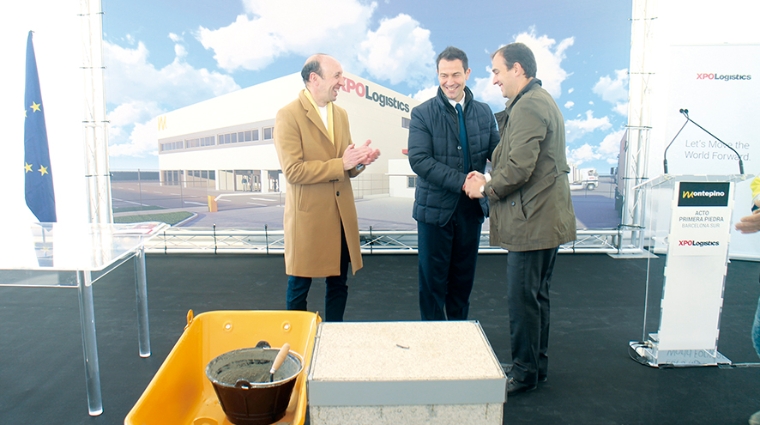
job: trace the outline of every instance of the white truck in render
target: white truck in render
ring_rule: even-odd
[[[589,190],[595,190],[599,184],[599,177],[595,168],[579,168],[570,162],[570,170],[569,177],[571,190],[578,190],[582,189]]]

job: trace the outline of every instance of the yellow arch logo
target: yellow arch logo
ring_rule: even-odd
[[[161,131],[166,129],[166,116],[160,116],[157,118],[157,122],[158,130]]]

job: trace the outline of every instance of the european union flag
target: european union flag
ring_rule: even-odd
[[[40,222],[57,222],[56,216],[55,199],[45,121],[38,74],[32,38],[33,32],[28,33],[26,67],[25,106],[25,126],[24,130],[25,160],[24,166],[25,174],[25,197],[28,207]]]

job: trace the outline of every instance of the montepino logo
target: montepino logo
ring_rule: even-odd
[[[678,191],[678,207],[685,207],[714,206],[728,206],[729,194],[730,183],[724,182],[681,182]]]
[[[732,74],[710,73],[696,73],[696,80],[715,81],[748,81],[752,79],[751,74]]]
[[[349,78],[345,78],[345,84],[342,90],[349,93],[354,92],[358,96],[376,103],[381,107],[391,107],[406,112],[410,112],[409,104],[400,101],[395,98],[377,92],[373,92],[370,86],[360,82],[356,82]]]
[[[721,196],[725,196],[725,193],[721,191],[708,191],[710,192],[704,191],[698,192],[688,191],[684,191],[683,193],[683,197],[689,199],[697,197],[708,197]]]

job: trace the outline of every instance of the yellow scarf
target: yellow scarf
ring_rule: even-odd
[[[753,204],[752,210],[754,211],[760,207],[760,177],[755,177],[750,184],[750,187],[752,191],[753,200]]]
[[[328,122],[327,130],[331,143],[335,144],[334,137],[333,112],[333,103],[328,101],[327,108],[327,124]],[[304,89],[304,92],[307,98],[315,109],[317,113],[321,115],[319,109],[312,96],[308,89]]]

